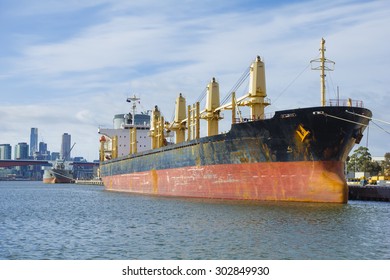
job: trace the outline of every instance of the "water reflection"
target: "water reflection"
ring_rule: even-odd
[[[108,192],[97,186],[57,185],[49,186],[38,183],[15,183],[0,182],[0,230],[2,237],[2,245],[0,251],[0,259],[388,259],[390,255],[390,241],[389,232],[390,204],[381,202],[366,202],[352,201],[347,205],[338,204],[258,202],[165,198]]]

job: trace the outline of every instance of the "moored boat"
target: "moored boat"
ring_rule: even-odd
[[[348,189],[344,173],[344,167],[347,156],[355,144],[359,143],[372,114],[370,110],[364,108],[362,102],[350,100],[326,103],[324,85],[325,55],[324,39],[321,43],[322,98],[320,106],[279,111],[267,119],[263,109],[270,103],[266,93],[264,63],[258,56],[251,66],[250,71],[249,93],[237,99],[232,92],[230,103],[221,105],[219,101],[219,86],[214,77],[208,86],[206,108],[201,112],[198,104],[186,107],[184,97],[180,94],[176,101],[176,111],[174,121],[170,123],[165,122],[157,106],[154,109],[147,125],[151,139],[151,149],[137,152],[137,132],[142,128],[135,125],[129,125],[127,130],[129,151],[127,155],[118,156],[118,137],[113,130],[110,135],[101,132],[100,175],[107,190],[166,196],[229,199],[287,201],[325,202],[346,203],[348,199]],[[218,124],[222,110],[232,110],[232,124],[229,132],[219,133]],[[235,118],[240,106],[248,106],[250,110],[250,118]],[[207,136],[200,138],[200,119],[207,120]],[[174,144],[169,145],[165,136],[168,131],[175,131],[176,140]]]
[[[51,184],[60,183],[74,183],[73,173],[72,170],[65,167],[65,162],[62,160],[57,160],[54,167],[48,169],[44,169],[43,179],[43,183]]]

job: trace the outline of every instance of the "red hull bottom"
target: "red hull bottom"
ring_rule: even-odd
[[[72,180],[67,179],[63,178],[65,179],[57,178],[44,178],[43,181],[43,183],[49,184],[62,183],[72,183]]]
[[[348,199],[348,189],[344,177],[344,164],[340,161],[324,161],[320,162],[307,161],[303,162],[276,162],[198,166],[160,170],[153,170],[145,172],[107,176],[102,179],[106,189],[112,191],[117,191],[164,196],[203,198],[248,200],[273,201],[293,201],[346,203]]]

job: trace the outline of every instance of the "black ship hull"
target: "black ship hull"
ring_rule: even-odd
[[[231,130],[224,134],[201,138],[107,161],[101,163],[101,176],[107,189],[121,191],[169,196],[262,200],[336,202],[343,203],[348,200],[348,191],[344,176],[344,163],[353,146],[360,141],[372,114],[370,110],[360,107],[338,106],[328,106],[288,110],[276,112],[272,118],[263,120],[246,120],[232,125]]]

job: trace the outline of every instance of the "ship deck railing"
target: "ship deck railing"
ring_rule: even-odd
[[[326,106],[333,107],[357,107],[364,108],[364,104],[363,101],[359,100],[345,99],[331,99],[327,100]],[[275,112],[271,112],[269,113],[265,113],[263,117],[259,117],[257,118],[253,116],[249,116],[240,118],[235,118],[235,123],[242,123],[254,121],[262,119],[271,119],[275,114]]]
[[[239,118],[235,118],[235,123],[238,123],[249,122],[264,119],[271,119],[275,114],[275,112],[269,112],[271,113],[267,113],[262,117],[257,117],[259,118],[253,117],[249,117],[251,116]]]
[[[353,107],[359,107],[363,108],[364,106],[363,101],[359,100],[345,99],[329,99],[326,104],[327,106],[336,107],[342,106]]]

